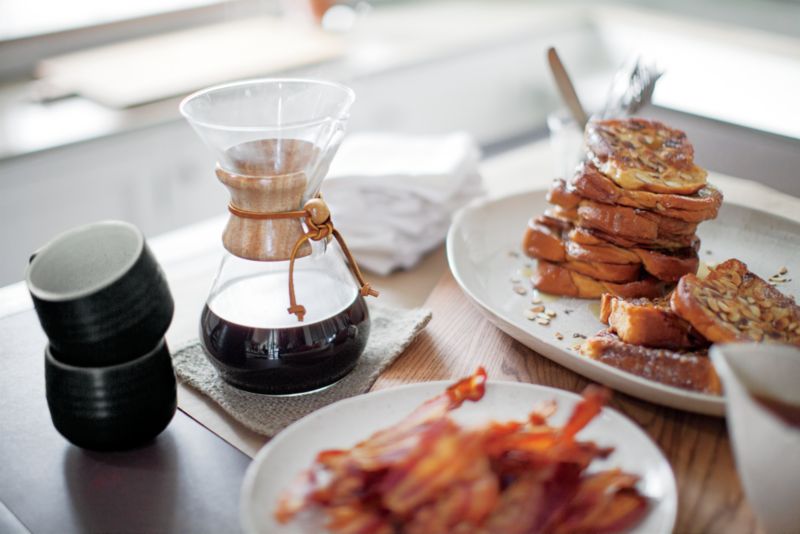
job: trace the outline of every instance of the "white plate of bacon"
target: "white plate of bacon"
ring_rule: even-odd
[[[433,382],[404,386],[350,398],[318,411],[289,426],[260,451],[246,474],[242,492],[241,519],[245,533],[424,534],[448,533],[493,534],[540,532],[622,532],[671,533],[677,513],[677,487],[669,464],[652,440],[628,418],[603,406],[611,392],[598,386],[591,386],[581,395],[532,384],[487,381],[481,368],[475,374],[455,383]]]

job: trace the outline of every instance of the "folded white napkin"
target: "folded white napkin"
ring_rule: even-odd
[[[427,252],[439,245],[445,237],[453,212],[484,192],[478,169],[480,151],[473,140],[466,132],[440,136],[415,136],[396,134],[355,134],[345,139],[332,165],[323,186],[323,194],[330,207],[335,223],[362,267],[380,274],[386,274],[394,270],[413,266]]]

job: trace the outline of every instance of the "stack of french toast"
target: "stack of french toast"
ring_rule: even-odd
[[[684,274],[696,272],[699,264],[698,251],[700,243],[695,233],[699,222],[715,218],[722,202],[722,193],[706,181],[707,172],[694,163],[693,149],[684,132],[670,128],[661,123],[637,118],[590,121],[585,130],[586,157],[570,180],[556,179],[548,192],[549,210],[530,221],[524,237],[523,249],[529,256],[539,259],[533,279],[535,288],[548,293],[583,298],[598,298],[604,293],[625,297],[662,297]]]
[[[538,290],[556,295],[601,299],[600,319],[608,327],[585,341],[578,350],[586,356],[659,383],[704,393],[721,394],[721,386],[707,352],[711,344],[740,341],[785,343],[800,346],[800,310],[793,298],[783,295],[775,286],[752,273],[743,262],[733,258],[716,266],[703,278],[697,276],[700,242],[695,232],[699,223],[717,217],[723,194],[706,181],[707,173],[693,162],[693,149],[684,133],[654,121],[632,118],[590,121],[585,130],[586,157],[570,181],[556,179],[548,192],[549,210],[529,222],[523,241],[523,251],[538,261],[531,281]]]

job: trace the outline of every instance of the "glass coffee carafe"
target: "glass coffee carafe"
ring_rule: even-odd
[[[263,79],[226,84],[197,92],[183,101],[180,110],[217,157],[217,178],[230,190],[230,218],[223,234],[225,253],[201,316],[201,340],[206,353],[225,381],[241,389],[268,394],[294,394],[316,390],[336,382],[352,370],[365,347],[371,327],[364,295],[378,295],[363,280],[341,237],[331,223],[326,204],[318,196],[321,183],[340,144],[355,94],[348,88],[335,83],[293,79]]]

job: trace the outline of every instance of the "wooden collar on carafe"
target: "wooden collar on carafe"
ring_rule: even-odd
[[[304,219],[308,230],[297,240],[290,255],[289,274],[289,288],[290,306],[286,311],[296,315],[299,321],[303,321],[306,311],[305,307],[296,302],[293,276],[295,260],[299,250],[306,241],[317,241],[332,237],[336,239],[345,255],[350,269],[359,284],[359,289],[361,296],[379,296],[379,292],[373,289],[365,280],[358,266],[343,237],[334,226],[331,220],[329,208],[320,195],[307,201],[302,210],[267,213],[242,210],[231,203],[228,206],[229,212],[238,217],[261,220],[288,219]]]

